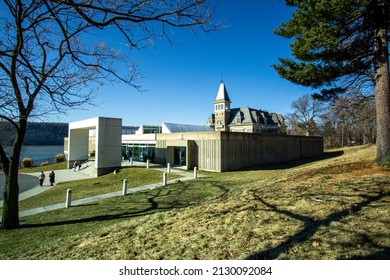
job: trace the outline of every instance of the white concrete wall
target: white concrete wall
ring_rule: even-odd
[[[150,134],[134,134],[122,135],[122,143],[145,143],[155,144],[156,142],[156,134],[152,133]]]
[[[167,127],[165,123],[162,123],[162,131],[163,135],[165,133],[172,133],[170,131]]]
[[[95,165],[97,169],[99,175],[101,170],[102,171],[113,167],[117,168],[121,166],[121,154],[122,120],[114,118],[104,118],[98,117],[98,123],[96,129],[96,158]]]
[[[75,160],[88,160],[89,131],[96,128],[96,142],[94,150],[95,150],[95,161],[96,175],[99,176],[109,172],[121,166],[121,143],[122,119],[98,117],[70,123],[69,122],[68,159],[68,167],[70,168]]]
[[[88,159],[88,155],[89,135],[89,130],[87,129],[70,129],[69,127],[69,129],[68,136],[69,134],[68,143],[68,161],[72,163],[77,160],[84,160]]]

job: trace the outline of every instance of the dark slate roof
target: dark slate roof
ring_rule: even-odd
[[[257,123],[267,125],[284,125],[284,121],[283,117],[279,114],[271,113],[271,114],[265,111],[253,109],[249,107],[243,107],[239,108],[234,108],[230,109],[230,117],[227,125],[236,124],[252,124]],[[242,121],[237,123],[238,118]]]

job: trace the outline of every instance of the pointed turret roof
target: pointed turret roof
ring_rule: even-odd
[[[230,99],[226,89],[225,85],[223,81],[221,81],[218,92],[216,98],[216,100],[223,100],[230,101]]]

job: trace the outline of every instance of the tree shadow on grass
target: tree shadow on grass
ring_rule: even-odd
[[[20,228],[36,228],[68,225],[107,221],[125,219],[139,217],[156,213],[169,211],[175,209],[181,209],[201,203],[207,199],[207,193],[202,196],[198,196],[199,200],[194,202],[192,197],[188,195],[189,191],[187,182],[178,182],[180,183],[172,184],[165,188],[162,187],[151,191],[140,192],[139,194],[133,194],[141,199],[137,203],[146,205],[141,209],[135,209],[131,211],[126,211],[125,206],[123,211],[117,210],[113,210],[112,212],[117,211],[118,213],[98,215],[83,218],[39,223],[30,223],[22,224]],[[226,195],[230,188],[217,182],[208,181],[211,186],[217,190],[211,196],[215,198]],[[78,208],[99,207],[100,203],[91,203],[74,206],[70,208]],[[128,204],[130,202],[126,201],[127,202],[119,202]],[[130,193],[128,196],[132,196]],[[22,220],[23,222],[27,220]]]
[[[253,171],[254,170],[277,170],[288,169],[300,166],[306,164],[314,162],[333,158],[342,156],[345,153],[342,151],[335,151],[333,152],[325,152],[321,155],[320,156],[312,157],[296,160],[280,162],[278,163],[264,164],[253,167],[250,167],[242,169],[242,171],[249,170]]]
[[[264,260],[277,259],[282,253],[286,252],[292,247],[305,242],[311,238],[319,229],[321,227],[328,226],[333,222],[338,221],[346,217],[352,213],[356,214],[358,212],[362,211],[363,208],[368,206],[372,203],[380,200],[388,196],[388,193],[379,192],[375,195],[360,195],[364,200],[359,203],[353,205],[350,209],[346,209],[329,215],[324,219],[318,220],[285,210],[279,208],[265,201],[265,200],[258,196],[257,199],[272,211],[282,214],[303,222],[303,229],[290,237],[287,240],[275,247],[267,250],[255,252],[256,253],[250,255],[245,259],[252,260]],[[371,241],[372,248],[377,248],[378,252],[365,256],[354,256],[350,259],[390,259],[390,248],[388,247],[381,246]]]

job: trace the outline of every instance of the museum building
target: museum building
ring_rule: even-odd
[[[286,126],[283,118],[280,114],[252,109],[248,107],[230,108],[231,102],[224,83],[221,82],[214,104],[214,112],[209,118],[205,126],[182,124],[164,123],[160,126],[152,126],[142,125],[138,128],[127,129],[127,134],[123,134],[122,119],[106,118],[99,117],[69,124],[69,138],[65,143],[65,149],[67,150],[69,166],[76,160],[88,160],[90,154],[94,154],[100,158],[100,163],[95,162],[96,168],[102,171],[96,171],[97,177],[110,169],[121,167],[121,161],[131,158],[135,160],[147,160],[164,165],[168,163],[172,165],[190,170],[196,167],[200,170],[220,172],[230,171],[262,165],[295,160],[318,156],[323,153],[323,137],[293,136],[286,134]],[[97,129],[96,138],[91,142],[91,134],[84,131],[93,130],[95,125]],[[112,140],[104,131],[109,131],[111,135],[120,135]],[[104,157],[108,157],[108,162],[104,163]],[[106,147],[110,151],[109,153],[105,152]],[[89,146],[87,143],[89,134]],[[104,124],[110,126],[105,128]],[[83,143],[80,147],[79,141]]]

